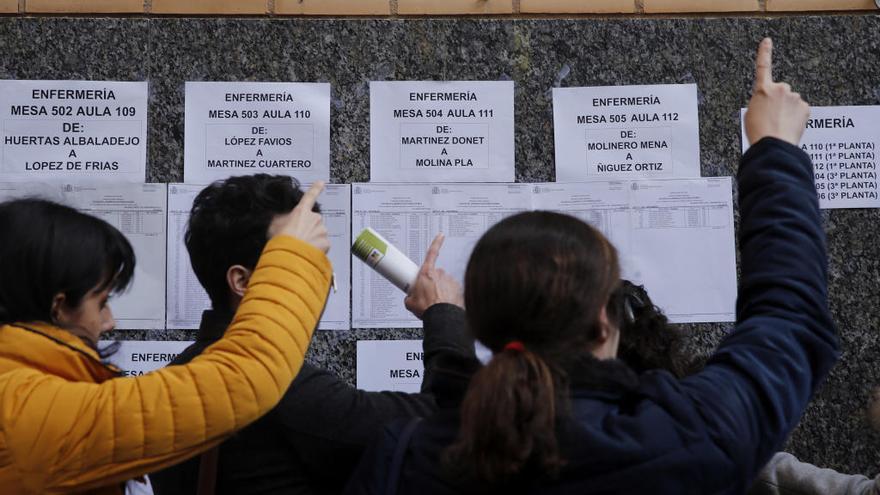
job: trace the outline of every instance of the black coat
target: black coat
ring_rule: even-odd
[[[459,423],[458,408],[469,378],[478,365],[464,361],[444,363],[434,383],[439,411],[416,426],[408,442],[397,442],[405,428],[398,424],[386,428],[384,440],[367,452],[346,493],[353,494],[387,494],[395,484],[400,495],[426,495],[462,493],[591,494],[697,494],[744,493],[759,470],[780,447],[798,421],[809,400],[838,357],[839,344],[827,304],[826,251],[810,159],[797,147],[769,138],[754,145],[742,159],[739,174],[741,273],[735,330],[727,336],[701,372],[680,381],[667,372],[650,372],[638,377],[617,361],[600,362],[586,355],[569,370],[571,412],[559,420],[557,436],[567,463],[556,480],[525,473],[504,487],[484,487],[444,468],[442,453],[455,439]],[[403,454],[398,478],[388,472],[397,446]]]
[[[430,414],[436,408],[430,395],[387,392],[364,392],[350,386],[331,373],[306,363],[281,401],[270,413],[239,432],[221,445],[219,452],[217,495],[246,494],[333,494],[341,492],[363,451],[376,438],[384,424],[396,418],[405,418]],[[462,329],[464,316],[452,306],[436,305],[424,314],[426,335],[433,336],[424,340],[425,387],[430,383],[436,355],[451,351],[473,356],[473,343],[459,334],[434,335],[432,327]],[[196,492],[200,457],[150,475],[156,495],[192,494]],[[233,315],[205,311],[196,342],[185,350],[170,365],[182,364],[190,361],[223,335]]]

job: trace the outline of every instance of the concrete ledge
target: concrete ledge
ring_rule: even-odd
[[[692,13],[733,12],[760,12],[761,8],[758,0],[644,0],[644,10],[646,14],[659,13]]]
[[[275,13],[281,15],[391,15],[390,1],[386,0],[275,0]]]
[[[30,13],[144,13],[144,4],[143,0],[82,0],[78,1],[62,0],[27,0],[25,3],[25,12]],[[15,9],[11,12],[18,12],[17,0],[5,2],[15,4]]]
[[[877,6],[873,0],[767,0],[767,11],[832,11],[855,10],[877,10]]]
[[[0,0],[0,13],[18,13],[18,0]]]
[[[512,0],[398,0],[398,13],[402,15],[470,15],[493,14],[510,14],[514,13]]]
[[[636,4],[634,0],[521,0],[521,4],[520,9],[521,13],[637,13]]]
[[[220,14],[224,15],[233,14],[268,14],[268,8],[267,0],[152,0],[152,13],[157,14]]]

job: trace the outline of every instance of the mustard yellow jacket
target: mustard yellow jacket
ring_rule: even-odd
[[[205,451],[273,408],[300,369],[313,330],[323,310],[331,277],[331,267],[325,255],[308,244],[290,237],[277,237],[269,242],[250,281],[249,288],[225,337],[187,365],[169,367],[135,378],[117,378],[117,370],[102,364],[95,351],[67,331],[42,323],[16,323],[0,327],[0,492],[4,495],[58,493],[120,494],[123,481],[166,467]]]

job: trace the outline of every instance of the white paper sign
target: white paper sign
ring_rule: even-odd
[[[645,286],[654,303],[675,323],[726,322],[735,321],[735,304],[737,291],[731,178],[727,177],[716,178],[653,180],[536,185],[535,208],[559,211],[576,216],[600,230],[617,248],[623,277]]]
[[[184,234],[194,199],[205,186],[192,184],[169,184],[168,189],[168,239],[167,290],[166,299],[168,328],[185,329],[198,328],[203,311],[210,308],[211,304],[207,294],[194,274],[184,242]],[[318,200],[331,242],[331,249],[328,254],[336,277],[336,291],[331,290],[326,306],[318,327],[322,330],[350,330],[350,280],[351,260],[349,249],[351,243],[350,186],[346,184],[328,184]]]
[[[371,227],[417,264],[421,264],[433,234],[431,225],[432,199],[432,184],[381,184],[367,183],[352,185],[352,235],[356,237],[365,227]],[[421,328],[421,321],[414,317],[403,305],[404,293],[360,260],[352,257],[352,326],[356,328]]]
[[[166,366],[193,342],[189,341],[120,341],[120,346],[117,352],[110,357],[109,361],[121,369],[125,376],[139,376]],[[103,347],[110,345],[113,341],[101,341],[98,346]]]
[[[440,82],[418,81],[370,82],[371,159],[370,164],[371,181],[394,182],[512,182],[514,178],[514,86],[512,81],[452,81]]]
[[[519,183],[509,184],[445,184],[437,185],[432,188],[432,200],[431,233],[443,232],[445,236],[443,247],[436,265],[442,267],[458,280],[463,281],[467,263],[477,241],[489,228],[508,216],[532,209],[531,184]],[[422,258],[416,258],[420,263]]]
[[[815,180],[820,207],[825,209],[844,208],[880,208],[880,198],[878,194],[878,166],[880,162],[877,154],[880,143],[880,106],[834,106],[830,107],[811,107],[811,115],[799,146],[810,156],[813,163]],[[742,109],[742,148],[744,154],[749,147],[744,125],[745,109]]]
[[[325,309],[318,326],[318,330],[347,330],[351,328],[351,295],[351,262],[350,247],[352,243],[351,232],[351,184],[328,184],[318,200],[331,243],[331,248],[328,255],[334,270],[335,288],[330,291]]]
[[[145,179],[147,120],[147,82],[13,80],[0,81],[0,181],[107,180],[143,183]]]
[[[187,183],[207,183],[233,175],[263,173],[292,175],[302,183],[329,179],[330,83],[230,82],[187,82],[185,106],[185,157],[184,176]]]
[[[136,258],[136,267],[133,282],[127,291],[111,298],[110,304],[118,329],[165,329],[165,305],[162,297],[165,291],[166,195],[166,184],[104,183],[80,183],[73,184],[57,183],[24,182],[19,183],[0,183],[0,201],[24,197],[39,197],[71,206],[85,213],[103,219],[121,231],[132,244]]]
[[[437,265],[462,280],[473,246],[488,229],[503,218],[521,211],[537,209],[558,211],[575,216],[600,230],[618,249],[624,277],[645,286],[658,305],[675,323],[733,321],[735,317],[736,277],[731,178],[714,178],[531,184],[354,184],[352,198],[352,228],[356,232],[369,225],[419,264],[435,233],[444,232],[447,237]],[[352,269],[352,325],[356,328],[418,328],[422,323],[404,308],[402,292],[373,272],[365,263],[355,260]]]
[[[394,391],[412,393],[419,393],[424,373],[424,354],[421,340],[359,340],[357,344],[357,363],[356,384],[358,389],[369,391]]]
[[[697,89],[695,84],[668,85],[553,88],[556,177],[559,182],[594,180],[649,178],[700,177],[699,127],[697,103]]]
[[[166,300],[167,316],[166,327],[172,329],[195,329],[199,327],[203,311],[211,308],[209,297],[195,275],[184,242],[184,235],[194,199],[205,186],[192,184],[168,184],[167,243],[167,269]]]

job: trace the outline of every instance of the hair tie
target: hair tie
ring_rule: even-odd
[[[503,350],[511,350],[519,352],[523,352],[526,350],[524,345],[521,341],[515,340],[508,343],[504,346]]]

